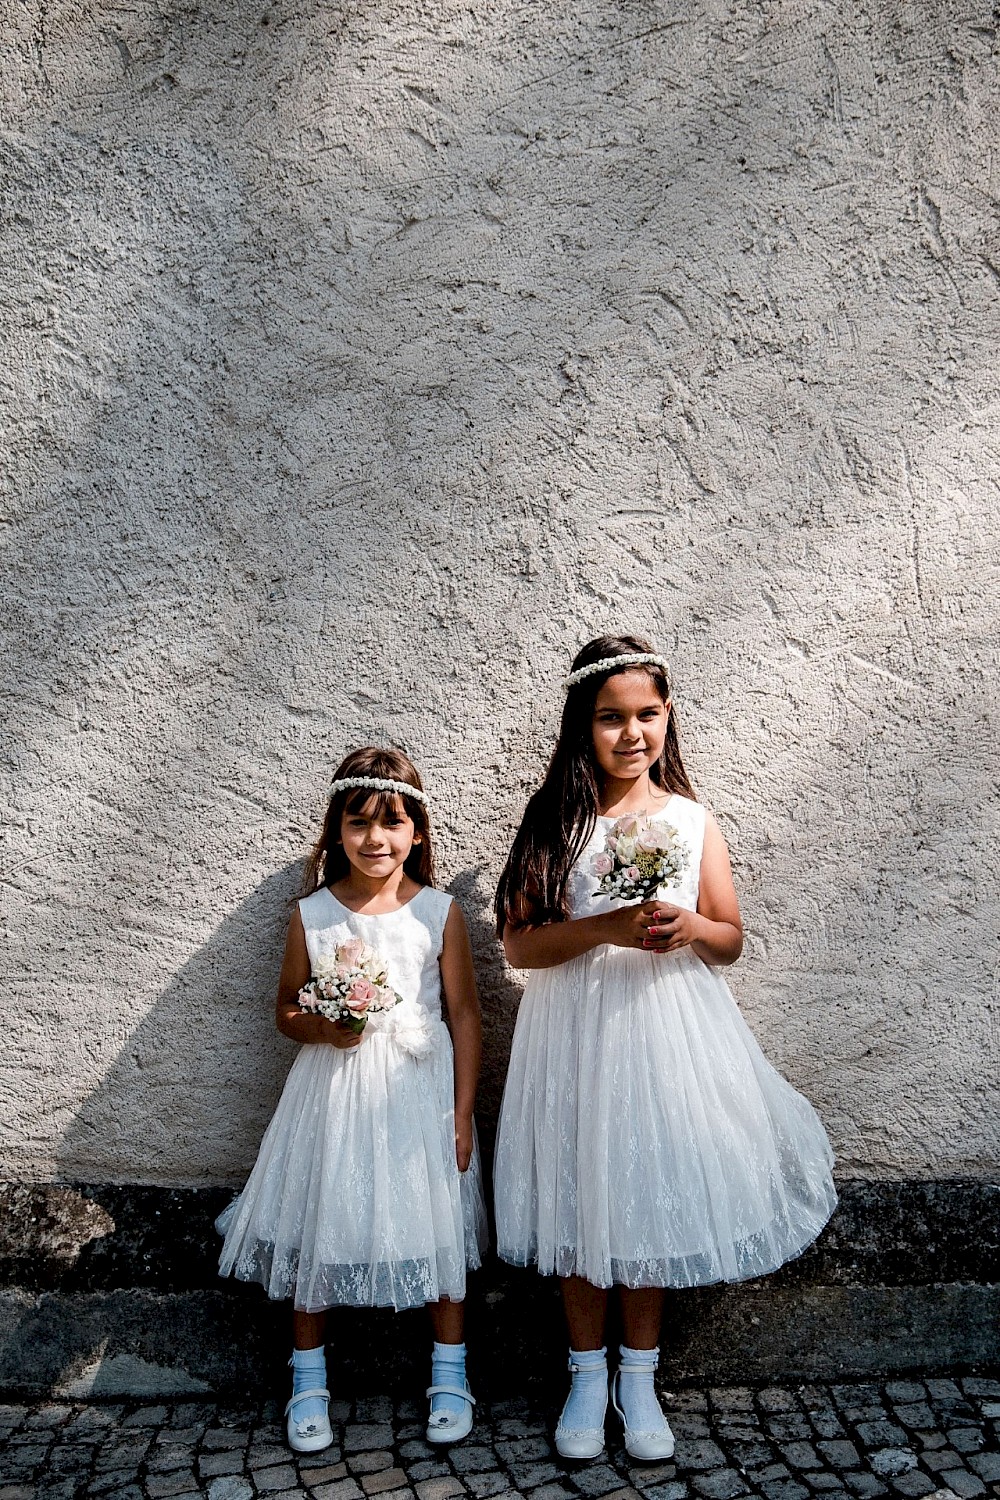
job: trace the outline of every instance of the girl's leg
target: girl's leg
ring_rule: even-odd
[[[330,1444],[333,1437],[328,1418],[328,1395],[303,1395],[309,1391],[327,1391],[325,1352],[326,1312],[308,1313],[296,1308],[293,1312],[292,1398],[286,1410],[288,1440],[293,1449],[300,1452],[318,1451]]]
[[[571,1389],[557,1424],[555,1439],[557,1451],[564,1457],[579,1459],[596,1457],[604,1448],[604,1424],[608,1393],[606,1351],[603,1340],[607,1303],[607,1290],[595,1286],[579,1276],[561,1277],[561,1292],[570,1341],[569,1365],[572,1375]]]
[[[596,1287],[581,1277],[572,1275],[560,1279],[564,1311],[568,1329],[571,1349],[576,1351],[595,1350],[603,1347],[608,1294],[606,1289]]]
[[[625,1342],[620,1349],[621,1363],[615,1379],[615,1402],[624,1422],[626,1448],[631,1456],[643,1459],[661,1459],[671,1457],[674,1447],[674,1440],[655,1393],[654,1376],[659,1354],[658,1344],[665,1292],[662,1288],[621,1288],[620,1290],[623,1328]]]
[[[309,1313],[296,1308],[293,1311],[293,1347],[298,1350],[311,1350],[325,1345],[327,1312]]]
[[[434,1336],[430,1387],[439,1389],[432,1395],[427,1437],[432,1443],[453,1443],[465,1437],[472,1428],[473,1401],[464,1398],[460,1392],[467,1391],[464,1334],[464,1302],[443,1299],[428,1305]]]
[[[444,1344],[462,1344],[464,1335],[464,1301],[453,1302],[447,1299],[443,1299],[428,1305],[435,1341]]]
[[[633,1289],[621,1286],[620,1295],[624,1339],[626,1346],[636,1350],[649,1350],[658,1347],[664,1300],[664,1289],[659,1287]]]

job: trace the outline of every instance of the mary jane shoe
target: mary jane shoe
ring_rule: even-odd
[[[425,1437],[429,1443],[441,1445],[459,1442],[470,1433],[473,1423],[473,1408],[476,1403],[467,1385],[463,1389],[455,1385],[440,1384],[428,1387],[425,1394],[429,1399],[441,1393],[462,1398],[465,1403],[461,1410],[456,1411],[448,1408],[432,1411],[428,1419]]]
[[[325,1388],[310,1388],[292,1396],[285,1407],[287,1441],[294,1452],[309,1453],[320,1451],[332,1443],[333,1435],[328,1416],[329,1390]],[[294,1409],[299,1402],[309,1399],[324,1399],[325,1405],[322,1415],[296,1419]]]
[[[669,1459],[673,1454],[675,1447],[674,1435],[664,1417],[662,1428],[647,1431],[630,1428],[618,1400],[620,1388],[619,1379],[622,1372],[643,1371],[651,1366],[623,1364],[615,1374],[612,1384],[612,1404],[622,1422],[625,1449],[630,1457],[640,1460],[648,1461]]]

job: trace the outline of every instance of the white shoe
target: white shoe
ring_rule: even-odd
[[[320,1451],[332,1443],[333,1435],[328,1416],[330,1393],[326,1388],[310,1388],[292,1396],[285,1408],[287,1440],[294,1452],[309,1453]],[[295,1420],[294,1409],[297,1403],[308,1398],[322,1398],[326,1404],[323,1414]]]
[[[560,1456],[572,1459],[590,1459],[598,1457],[605,1448],[604,1421],[607,1405],[606,1366],[605,1367],[605,1395],[600,1426],[591,1428],[571,1428],[564,1425],[563,1418],[572,1395],[572,1385],[554,1434],[556,1449]],[[584,1369],[571,1358],[568,1367],[575,1380],[576,1375]]]
[[[629,1428],[624,1413],[618,1401],[620,1391],[619,1378],[622,1373],[639,1373],[648,1372],[651,1377],[657,1366],[657,1354],[652,1350],[649,1362],[622,1362],[612,1381],[612,1401],[615,1410],[622,1420],[625,1448],[630,1457],[647,1461],[668,1459],[674,1454],[675,1440],[666,1418],[662,1417],[662,1428],[646,1431]]]
[[[465,1404],[461,1410],[443,1409],[431,1412],[426,1429],[426,1440],[433,1444],[450,1444],[458,1442],[468,1436],[473,1424],[473,1408],[476,1403],[467,1385],[463,1389],[453,1385],[433,1385],[424,1392],[429,1399],[439,1394],[446,1394],[462,1398]]]

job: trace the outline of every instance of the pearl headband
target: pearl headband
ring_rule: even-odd
[[[602,659],[584,666],[573,672],[565,679],[564,685],[567,689],[593,675],[613,669],[622,669],[632,666],[655,665],[661,668],[667,677],[669,686],[669,665],[665,658],[655,653],[629,653]]]
[[[395,793],[426,805],[428,801],[426,794],[420,789],[408,783],[391,779],[361,776],[339,778],[331,784],[330,791],[331,796],[348,789],[358,788],[374,791]]]

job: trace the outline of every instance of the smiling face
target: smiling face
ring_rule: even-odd
[[[663,750],[669,711],[669,702],[664,702],[650,676],[640,669],[618,672],[605,682],[596,696],[592,722],[593,748],[598,771],[607,779],[631,782],[646,774],[658,760]]]
[[[401,798],[372,797],[355,810],[345,809],[341,822],[340,841],[350,866],[370,880],[385,881],[401,870],[413,847],[421,842],[413,821],[406,811]]]

